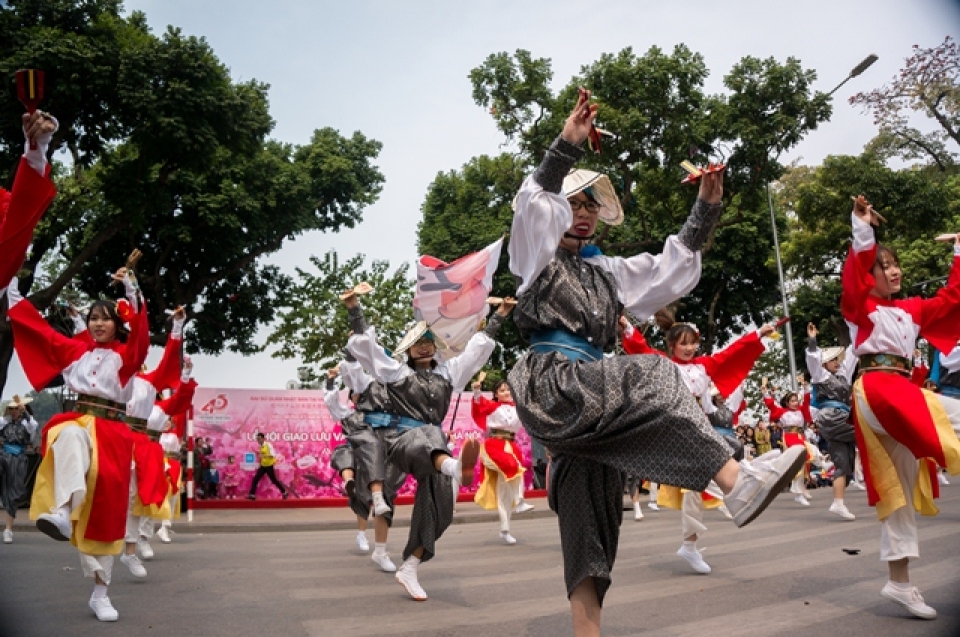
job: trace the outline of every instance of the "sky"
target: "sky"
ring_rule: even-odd
[[[704,88],[711,93],[723,93],[722,77],[744,56],[794,58],[818,72],[817,90],[828,91],[841,82],[858,62],[873,52],[880,60],[837,92],[832,120],[811,133],[783,160],[817,164],[830,154],[858,154],[876,132],[870,117],[846,103],[849,95],[881,86],[896,75],[915,43],[925,48],[939,45],[947,34],[960,40],[960,2],[944,0],[808,0],[804,2],[753,0],[693,4],[662,1],[487,0],[483,2],[360,0],[333,3],[325,0],[126,0],[125,11],[143,11],[156,35],[172,24],[187,34],[204,37],[237,81],[255,79],[268,83],[271,115],[276,122],[272,137],[293,144],[307,143],[314,129],[330,126],[347,135],[358,130],[384,144],[376,163],[386,178],[382,193],[355,228],[334,234],[309,233],[287,243],[267,260],[293,276],[295,267],[310,269],[308,258],[335,249],[344,259],[359,253],[389,261],[393,267],[417,259],[415,233],[427,188],[438,173],[458,169],[474,155],[501,153],[503,139],[485,110],[473,103],[468,73],[493,53],[523,49],[552,60],[555,89],[564,86],[582,66],[629,46],[639,55],[655,45],[669,52],[680,42],[702,55],[711,73]],[[205,386],[278,389],[296,376],[297,360],[278,360],[266,352],[248,357],[232,354],[194,357],[196,378]],[[30,389],[15,358],[5,395]],[[159,360],[159,350],[151,353],[148,365]],[[261,330],[261,343],[270,331]]]

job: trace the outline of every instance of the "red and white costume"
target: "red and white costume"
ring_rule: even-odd
[[[960,401],[921,389],[910,378],[909,365],[919,335],[940,351],[952,351],[960,337],[960,255],[955,247],[953,263],[947,283],[933,298],[883,299],[872,294],[875,282],[871,272],[876,260],[876,243],[871,226],[853,215],[853,242],[843,270],[842,312],[850,330],[855,352],[861,359],[861,375],[853,384],[853,412],[859,452],[862,460],[870,504],[874,506],[882,523],[880,560],[890,561],[919,556],[915,510],[931,516],[938,512],[932,501],[939,494],[935,471],[938,464],[954,475],[960,473]]]
[[[162,430],[159,441],[164,454],[167,491],[167,502],[164,506],[164,514],[168,509],[169,515],[161,516],[161,526],[167,528],[171,527],[171,519],[180,515],[180,494],[182,469],[180,461],[180,437],[177,427],[173,425],[176,419],[183,417],[191,406],[197,384],[191,377],[188,367],[181,376],[179,383],[170,397],[156,402],[148,420],[148,428],[152,431]],[[148,537],[152,537],[154,526],[150,520]],[[169,542],[169,536],[166,532],[160,535],[164,542]]]
[[[806,392],[800,396],[801,402],[799,408],[790,408],[779,405],[771,393],[765,393],[763,397],[764,403],[770,414],[770,420],[779,422],[783,430],[782,437],[785,447],[802,446],[807,449],[807,462],[791,483],[790,492],[798,496],[797,501],[806,506],[805,500],[811,495],[807,489],[805,480],[809,470],[809,464],[813,457],[804,433],[806,425],[813,422],[813,417],[811,413],[811,392]]]
[[[31,504],[31,519],[67,506],[73,525],[71,541],[79,549],[85,576],[99,574],[105,583],[109,583],[112,556],[122,551],[134,439],[123,419],[123,407],[133,394],[132,379],[143,363],[147,350],[147,314],[142,302],[132,309],[122,300],[118,306],[123,318],[129,319],[131,329],[126,343],[115,341],[104,344],[69,338],[54,330],[31,304],[20,297],[14,280],[7,290],[10,307],[8,315],[13,330],[16,348],[27,378],[36,390],[43,389],[60,373],[67,387],[78,394],[77,409],[54,417],[44,428],[42,449],[44,456],[40,466]],[[116,419],[93,415],[85,397],[112,402],[118,409]]]
[[[524,507],[524,469],[522,451],[514,439],[522,426],[513,401],[498,402],[486,398],[475,390],[472,405],[472,416],[477,425],[487,434],[482,446],[480,458],[483,469],[480,485],[475,495],[475,502],[485,509],[498,511],[502,533],[509,533],[511,515],[515,508]]]
[[[667,357],[676,365],[687,388],[697,399],[707,416],[717,411],[711,392],[711,386],[715,386],[720,395],[724,397],[730,410],[736,414],[743,409],[742,384],[760,356],[764,353],[765,349],[758,332],[754,331],[741,337],[716,354],[700,356],[687,360],[672,356]],[[712,481],[704,492],[690,492],[671,485],[660,485],[657,500],[658,505],[681,510],[682,532],[684,538],[702,535],[707,529],[702,521],[704,508],[719,508],[723,502],[721,489]],[[625,352],[629,354],[657,354],[668,356],[649,346],[640,331],[629,325],[624,331],[622,341]]]

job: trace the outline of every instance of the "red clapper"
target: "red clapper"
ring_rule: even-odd
[[[35,69],[20,69],[15,73],[18,94],[18,98],[30,114],[33,114],[37,109],[44,96],[44,71]],[[31,149],[36,149],[36,142],[31,143]]]
[[[726,169],[725,164],[718,164],[708,163],[707,168],[700,168],[688,161],[682,161],[681,166],[688,174],[682,181],[683,184],[696,184],[704,174],[710,174],[720,172]]]
[[[596,154],[601,154],[601,137],[613,137],[614,135],[607,131],[600,129],[595,126],[591,126],[587,140],[589,148]],[[579,97],[585,101],[589,99],[587,90],[580,86],[579,91]]]

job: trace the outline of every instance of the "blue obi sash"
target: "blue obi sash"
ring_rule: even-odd
[[[952,398],[956,399],[960,399],[960,388],[945,385],[940,388],[942,395]]]
[[[733,428],[725,427],[721,427],[713,426],[714,430],[720,435],[726,437],[737,439],[737,435]]]
[[[839,401],[829,400],[825,400],[820,402],[819,409],[832,408],[837,409],[847,413],[851,413],[851,407],[845,403]]]
[[[3,443],[3,450],[4,452],[14,456],[20,456],[24,451],[24,446],[15,444]]]
[[[386,428],[393,427],[401,431],[426,426],[425,422],[413,418],[378,411],[374,412],[365,412],[363,420],[374,428]]]
[[[572,360],[580,360],[591,362],[602,360],[603,352],[591,344],[585,339],[564,330],[546,330],[535,332],[530,335],[531,350],[538,353],[545,353],[557,351],[563,354]]]

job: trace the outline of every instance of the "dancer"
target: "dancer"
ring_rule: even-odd
[[[936,611],[925,603],[918,589],[909,582],[909,559],[920,557],[915,511],[930,515],[938,513],[931,499],[938,487],[932,474],[934,463],[947,468],[952,475],[960,474],[960,401],[924,390],[909,379],[918,333],[940,351],[952,351],[960,337],[960,234],[955,238],[953,263],[946,285],[932,298],[894,299],[901,290],[902,274],[897,256],[891,249],[876,242],[872,226],[878,224],[878,216],[863,195],[856,199],[852,215],[853,240],[843,271],[842,313],[850,331],[861,372],[853,387],[854,422],[867,485],[869,503],[875,507],[881,523],[880,559],[888,563],[889,579],[880,594],[904,607],[913,615],[926,619],[936,618]]]
[[[275,472],[274,466],[276,462],[276,454],[272,443],[266,441],[265,434],[258,432],[256,436],[258,447],[259,466],[254,476],[247,498],[255,501],[257,488],[261,479],[266,476],[281,493],[282,499],[288,499],[288,493],[285,487],[278,479]]]
[[[737,525],[747,524],[762,512],[803,460],[796,450],[782,456],[774,466],[760,468],[732,460],[729,448],[712,428],[681,379],[677,367],[661,356],[603,356],[602,351],[616,344],[617,322],[623,306],[641,320],[690,291],[700,279],[700,249],[721,213],[722,174],[704,175],[697,202],[680,233],[667,239],[662,255],[641,254],[628,259],[603,257],[588,247],[599,218],[617,225],[623,214],[609,178],[585,170],[570,172],[593,125],[597,106],[588,104],[589,92],[584,91],[561,133],[534,174],[526,179],[517,197],[509,248],[511,272],[518,277],[518,305],[515,320],[522,335],[533,343],[508,376],[520,418],[530,435],[552,451],[550,501],[558,515],[567,588],[576,635],[599,635],[602,601],[610,582],[622,514],[623,472],[701,492],[713,478],[721,488]]]
[[[14,395],[13,399],[5,405],[5,415],[0,418],[0,470],[0,504],[4,510],[5,526],[3,533],[3,543],[8,544],[13,542],[13,524],[20,501],[25,494],[29,460],[26,452],[32,449],[31,441],[38,424],[27,408],[32,398],[22,398],[18,395]]]
[[[812,322],[807,325],[808,342],[806,353],[806,362],[812,385],[817,396],[818,408],[815,421],[829,445],[830,458],[834,465],[833,489],[834,499],[828,511],[845,520],[855,520],[855,515],[849,511],[844,502],[845,486],[853,480],[856,451],[856,436],[850,416],[851,384],[857,363],[852,345],[845,350],[841,346],[820,350],[817,343],[818,330]]]
[[[524,500],[524,473],[522,452],[515,438],[522,425],[518,417],[507,380],[501,380],[495,386],[493,392],[495,400],[489,400],[481,395],[481,381],[473,383],[472,417],[481,430],[488,434],[482,445],[480,458],[483,468],[482,481],[474,497],[476,503],[486,510],[498,510],[500,522],[500,539],[508,545],[516,544],[516,540],[510,532],[511,513],[523,513],[531,510],[535,507]]]
[[[135,285],[130,273],[124,272],[121,279],[129,295],[138,301],[132,309],[127,302],[95,301],[86,320],[93,341],[88,343],[66,337],[50,327],[34,307],[20,296],[16,279],[7,287],[8,316],[13,329],[16,349],[29,382],[37,389],[45,387],[59,374],[68,388],[78,394],[75,410],[53,418],[44,429],[43,453],[31,504],[31,517],[41,531],[60,541],[70,540],[79,550],[83,574],[96,580],[89,606],[101,621],[117,621],[118,615],[107,595],[114,558],[122,549],[134,443],[124,421],[127,401],[132,397],[132,379],[146,357],[147,314],[142,298],[134,293]],[[131,324],[127,334],[118,308]]]
[[[795,495],[795,501],[802,506],[810,506],[809,500],[811,496],[806,486],[806,477],[811,458],[804,433],[805,425],[813,421],[810,411],[811,393],[807,391],[803,393],[803,398],[795,392],[788,392],[780,400],[780,405],[776,403],[772,393],[768,388],[768,380],[765,376],[761,381],[761,389],[763,396],[763,401],[770,413],[770,420],[779,422],[782,428],[782,441],[786,448],[801,447],[807,452],[807,461],[803,469],[793,478],[789,491]]]
[[[489,319],[485,328],[472,336],[461,354],[439,364],[434,358],[437,352],[433,334],[423,320],[409,331],[394,352],[397,357],[407,354],[406,364],[387,356],[379,343],[373,328],[367,326],[356,293],[351,290],[343,295],[353,333],[348,342],[348,349],[362,366],[378,381],[364,393],[359,406],[366,422],[374,428],[387,428],[391,431],[386,435],[388,461],[416,478],[417,484],[409,538],[403,553],[404,562],[396,574],[397,580],[416,601],[427,600],[427,595],[418,582],[419,564],[434,557],[436,542],[452,521],[454,480],[465,486],[471,485],[479,450],[477,440],[469,439],[464,442],[459,459],[451,458],[445,435],[440,426],[448,410],[454,389],[463,387],[488,360],[496,344],[494,338],[504,318],[513,308],[513,300],[505,300]]]
[[[354,408],[373,381],[347,350],[344,362],[328,372],[327,389],[324,399],[332,416],[340,421],[347,443],[338,447],[331,457],[331,464],[338,472],[343,480],[350,507],[357,516],[358,526],[357,545],[364,552],[370,550],[365,531],[375,495],[369,487],[376,483],[379,487],[379,499],[385,506],[378,515],[374,510],[374,532],[375,546],[371,559],[385,572],[396,572],[397,568],[387,553],[388,534],[393,518],[395,495],[406,479],[406,475],[394,465],[386,462],[386,446],[380,436],[381,429],[374,429],[364,421],[364,414]],[[352,405],[343,405],[332,383],[337,374],[341,374],[350,394]]]
[[[718,353],[707,356],[696,356],[701,340],[699,329],[688,323],[677,323],[670,309],[663,308],[655,314],[655,319],[664,334],[670,359],[679,369],[685,385],[698,402],[714,428],[728,444],[735,460],[743,460],[743,447],[733,430],[735,414],[743,403],[742,384],[765,348],[760,339],[773,333],[776,327],[767,325],[738,339]],[[703,522],[703,511],[707,508],[720,508],[723,504],[723,493],[712,480],[704,492],[689,491],[670,485],[660,485],[658,505],[681,510],[682,544],[676,554],[683,559],[698,573],[709,574],[712,569],[705,561],[697,545],[698,540],[707,529]],[[623,348],[627,354],[660,353],[648,346],[641,333],[627,322],[623,330]]]
[[[174,420],[183,417],[190,408],[198,383],[192,379],[193,364],[189,356],[184,356],[179,386],[175,388],[171,397],[158,401],[155,405],[148,422],[151,430],[161,429],[160,444],[164,452],[168,491],[169,514],[161,517],[161,525],[156,535],[164,543],[171,543],[172,519],[180,517],[181,503],[181,440]],[[149,525],[152,532],[153,523]]]

